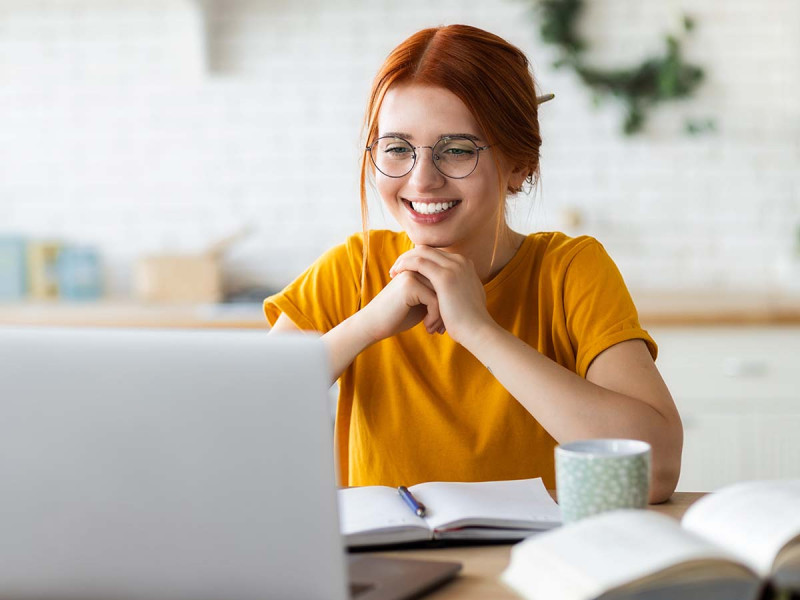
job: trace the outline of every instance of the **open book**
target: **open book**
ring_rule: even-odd
[[[396,488],[381,486],[356,487],[339,490],[339,498],[341,530],[349,547],[408,543],[439,539],[480,540],[519,540],[541,530],[550,529],[560,524],[560,510],[546,490],[540,478],[487,482],[431,482],[414,485],[409,488],[414,497],[426,507],[425,517],[418,517],[400,496]]]
[[[565,600],[607,600],[663,598],[744,600],[758,598],[767,580],[787,598],[791,592],[800,594],[800,480],[739,483],[704,497],[691,506],[680,523],[669,517],[647,510],[628,510],[603,513],[520,543],[513,548],[510,565],[502,575],[502,580],[529,600],[557,598]]]

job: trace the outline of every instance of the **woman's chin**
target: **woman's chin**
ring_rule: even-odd
[[[427,246],[435,248],[445,249],[451,245],[451,241],[440,236],[427,235],[423,233],[417,233],[409,231],[405,231],[415,246]]]

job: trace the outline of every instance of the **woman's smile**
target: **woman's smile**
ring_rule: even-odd
[[[411,216],[418,223],[434,224],[442,221],[450,217],[455,211],[461,201],[456,199],[452,200],[437,198],[432,199],[403,199],[403,203]]]

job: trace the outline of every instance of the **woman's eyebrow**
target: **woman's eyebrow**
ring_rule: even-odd
[[[469,139],[473,141],[477,141],[481,139],[474,134],[466,133],[444,133],[439,136],[439,139],[453,137],[460,137]],[[413,136],[409,133],[403,132],[385,132],[380,135],[380,137],[398,137],[403,138],[409,140],[413,140]]]
[[[460,137],[469,139],[473,141],[477,141],[480,139],[478,136],[468,133],[445,133],[440,136],[441,138],[454,137]]]
[[[410,133],[400,132],[385,132],[378,135],[381,137],[398,137],[411,140],[414,137]]]

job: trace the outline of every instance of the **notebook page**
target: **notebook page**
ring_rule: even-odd
[[[550,528],[560,523],[560,509],[547,492],[540,478],[487,482],[431,482],[411,486],[410,491],[427,507],[426,520],[432,529],[470,525],[486,525],[502,527],[533,527]]]
[[[726,487],[701,499],[688,509],[682,521],[683,527],[705,537],[738,555],[742,561],[746,561],[762,578],[769,575],[777,552],[789,541],[800,533],[800,480],[742,482]]]
[[[365,486],[338,490],[339,500],[340,526],[342,534],[346,536],[375,530],[403,528],[407,527],[428,530],[428,526],[425,520],[415,515],[402,499],[395,488],[381,486]]]
[[[510,567],[502,575],[502,580],[528,598],[560,598],[566,600],[583,600],[596,597],[607,591],[674,565],[691,560],[732,558],[726,553],[709,542],[682,530],[677,521],[663,515],[643,510],[621,510],[601,514],[531,538],[513,547]]]

